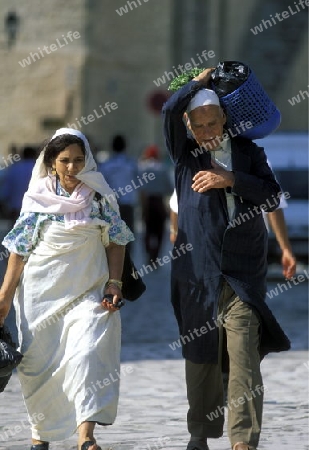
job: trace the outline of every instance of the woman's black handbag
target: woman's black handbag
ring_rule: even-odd
[[[137,271],[133,262],[130,256],[128,249],[126,247],[125,252],[124,264],[123,268],[122,279],[123,284],[122,289],[122,293],[124,298],[129,301],[134,301],[138,299],[146,290],[146,286],[143,281],[141,277]]]
[[[23,356],[20,352],[16,350],[16,346],[12,339],[11,335],[7,327],[5,325],[2,327],[0,327],[0,392],[3,392],[11,377],[13,371],[18,365],[22,361]]]

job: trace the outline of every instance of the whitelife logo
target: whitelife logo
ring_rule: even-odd
[[[38,52],[30,52],[29,57],[25,58],[21,61],[19,61],[20,67],[24,68],[39,60],[63,47],[68,45],[75,40],[81,37],[80,33],[76,31],[69,31],[66,36],[62,35],[62,39],[56,39],[56,43],[49,45],[45,45],[42,49],[38,46]]]
[[[288,101],[293,107],[295,104],[299,104],[302,101],[309,98],[309,89],[308,91],[304,90],[305,91],[299,90],[299,93],[295,96],[291,98],[293,99],[288,99]],[[308,86],[309,88],[309,85]]]
[[[255,35],[264,31],[264,29],[268,29],[268,27],[271,27],[282,21],[287,19],[296,14],[300,12],[309,6],[309,0],[299,0],[299,2],[298,3],[294,2],[294,6],[295,8],[294,10],[292,6],[288,6],[288,10],[283,11],[280,13],[276,13],[273,17],[272,13],[269,17],[271,18],[265,20],[263,19],[261,23],[253,28],[249,30]]]

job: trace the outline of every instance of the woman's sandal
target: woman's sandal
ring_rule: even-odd
[[[88,450],[90,446],[97,445],[97,449],[95,450],[102,450],[101,447],[96,444],[96,442],[92,441],[86,441],[82,444],[81,449],[82,450]]]
[[[44,444],[36,444],[31,446],[31,450],[49,450],[49,443],[47,442],[42,443]]]

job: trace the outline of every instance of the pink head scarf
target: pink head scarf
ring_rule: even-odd
[[[21,212],[34,212],[64,214],[66,228],[70,228],[92,222],[89,216],[92,206],[92,202],[95,192],[99,192],[104,199],[109,202],[115,211],[120,212],[116,201],[115,194],[109,186],[101,173],[97,171],[97,166],[92,154],[89,143],[85,136],[80,131],[70,128],[60,128],[53,136],[51,140],[59,136],[66,134],[74,135],[83,140],[86,150],[84,167],[75,177],[82,181],[75,189],[70,197],[60,196],[56,195],[56,178],[49,173],[43,161],[44,157],[45,149],[43,149],[38,158],[34,167],[28,189],[24,196]]]

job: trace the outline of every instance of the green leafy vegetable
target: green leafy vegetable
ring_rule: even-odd
[[[199,68],[195,67],[197,68],[192,69],[189,71],[185,72],[177,77],[173,79],[168,88],[168,90],[174,91],[175,92],[201,73],[206,69],[202,68]]]

